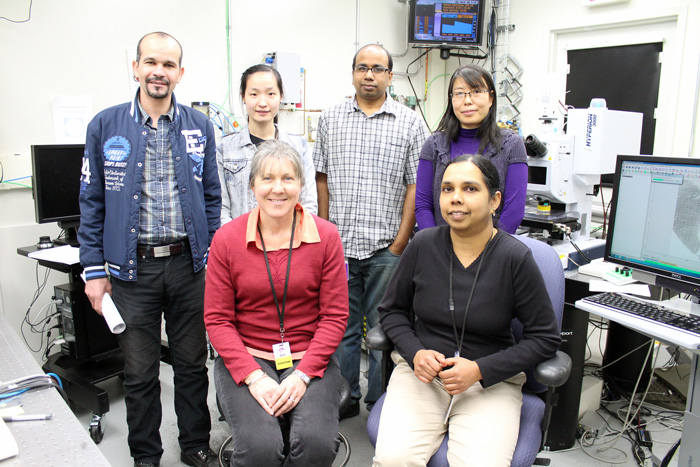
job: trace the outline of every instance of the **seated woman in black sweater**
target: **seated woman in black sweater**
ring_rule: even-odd
[[[447,167],[441,185],[440,206],[442,215],[448,225],[420,231],[407,247],[379,308],[381,326],[397,348],[391,355],[396,365],[389,384],[380,422],[374,466],[425,466],[441,443],[445,433],[449,432],[448,461],[451,466],[509,466],[517,440],[525,370],[554,355],[560,344],[557,322],[542,277],[529,249],[522,243],[494,227],[492,217],[500,202],[498,172],[491,162],[480,155],[455,158]],[[517,317],[524,326],[523,339],[516,344],[511,333],[511,321]]]

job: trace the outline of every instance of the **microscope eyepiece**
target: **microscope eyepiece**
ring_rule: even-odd
[[[543,143],[533,134],[531,134],[525,138],[525,143],[526,151],[528,156],[540,158],[545,156],[548,151],[547,146]]]

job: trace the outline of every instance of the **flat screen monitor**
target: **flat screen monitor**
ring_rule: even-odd
[[[79,196],[81,171],[84,148],[84,144],[65,144],[61,145],[34,145],[30,148],[32,152],[33,190],[36,223],[48,223],[57,222],[66,232],[67,238],[72,239],[79,224],[80,217]]]
[[[618,156],[615,173],[609,232],[606,241],[605,260],[633,268],[633,278],[680,292],[700,296],[700,159],[645,156]]]
[[[483,18],[486,13],[484,0],[453,0],[446,2],[435,0],[410,0],[409,35],[409,44],[438,46],[443,45],[455,47],[481,45],[482,40]]]

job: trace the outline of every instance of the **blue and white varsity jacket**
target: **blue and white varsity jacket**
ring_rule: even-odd
[[[127,281],[135,281],[137,277],[137,250],[142,181],[148,132],[141,126],[137,95],[132,102],[111,107],[99,113],[88,126],[81,178],[80,197],[81,222],[78,233],[80,245],[80,262],[85,272],[86,280],[106,277],[105,262],[112,277]],[[220,224],[221,206],[221,195],[215,151],[216,144],[213,126],[202,112],[177,104],[173,94],[174,118],[170,125],[169,132],[183,218],[196,272],[205,266],[210,243]]]

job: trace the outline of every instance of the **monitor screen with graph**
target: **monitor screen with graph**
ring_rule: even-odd
[[[484,0],[452,0],[447,2],[432,0],[411,0],[411,9],[409,21],[409,44],[441,46],[446,45],[454,47],[465,46],[475,46],[480,45],[482,40],[483,18],[485,11]]]
[[[618,156],[614,180],[614,187],[608,236],[606,240],[605,260],[631,267],[635,279],[700,297],[700,159],[645,156]]]

